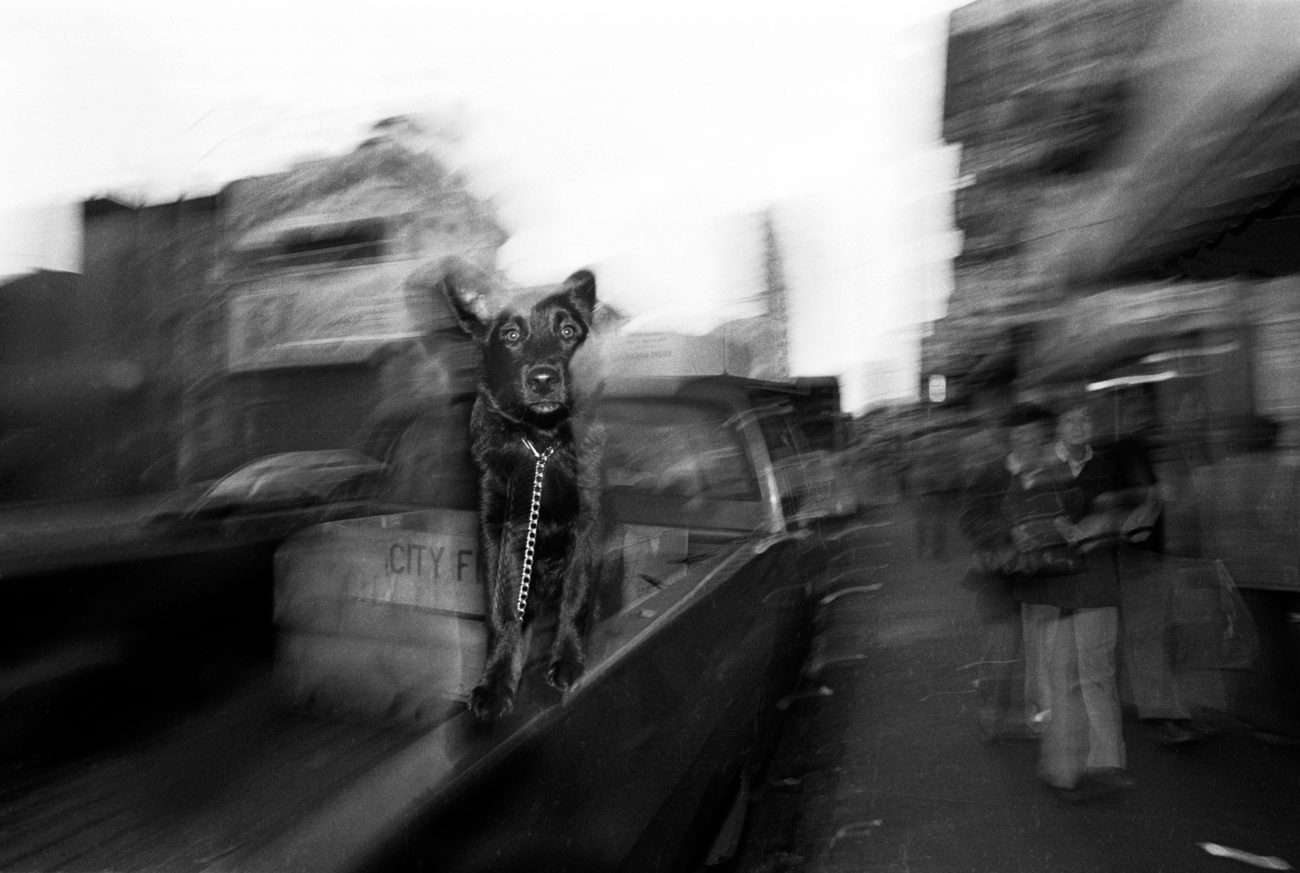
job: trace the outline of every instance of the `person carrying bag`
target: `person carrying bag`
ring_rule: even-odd
[[[1045,709],[1043,677],[1035,653],[1024,645],[1021,606],[1013,594],[1018,580],[1030,571],[1031,557],[1016,547],[1004,505],[1009,491],[1022,473],[1040,468],[1051,443],[1053,416],[1047,410],[1028,404],[1016,405],[996,424],[996,442],[1006,442],[1006,453],[978,467],[964,492],[958,524],[971,549],[971,561],[961,580],[964,588],[973,593],[975,611],[985,631],[977,681],[978,720],[986,741],[1036,737],[1037,717]],[[1023,664],[1023,695],[1017,692],[1017,674]]]

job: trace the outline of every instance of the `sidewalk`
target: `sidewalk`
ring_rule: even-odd
[[[1155,746],[1134,723],[1125,724],[1129,769],[1138,786],[1127,794],[1078,806],[1065,805],[1035,779],[1036,745],[1027,741],[984,745],[974,724],[971,662],[978,658],[979,628],[971,615],[970,595],[958,585],[965,556],[944,561],[916,559],[908,519],[895,508],[871,515],[843,538],[842,572],[830,574],[829,591],[842,593],[825,604],[807,692],[792,703],[786,728],[765,784],[757,789],[744,850],[734,867],[745,873],[894,871],[916,873],[1047,871],[1051,873],[1247,871],[1261,866],[1208,853],[1200,844],[1213,843],[1300,866],[1300,829],[1295,826],[1300,793],[1300,748],[1265,744],[1224,720],[1219,736],[1176,750]]]

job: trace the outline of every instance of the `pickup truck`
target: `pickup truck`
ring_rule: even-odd
[[[375,514],[319,524],[290,536],[275,553],[272,654],[199,706],[179,707],[151,730],[79,759],[9,762],[0,808],[0,869],[221,871],[488,870],[688,870],[726,856],[739,840],[747,791],[779,728],[781,700],[795,691],[808,644],[810,578],[824,563],[818,538],[790,521],[768,445],[782,423],[765,418],[761,384],[724,376],[627,380],[608,384],[601,406],[608,429],[606,502],[616,533],[584,676],[563,698],[544,682],[545,630],[538,632],[513,713],[492,728],[477,723],[463,704],[482,661],[482,598],[474,572],[473,510],[463,464],[462,406],[404,426],[386,448],[387,500]]]

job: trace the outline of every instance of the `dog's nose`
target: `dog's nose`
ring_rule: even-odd
[[[527,377],[528,388],[539,396],[545,396],[551,394],[559,384],[561,375],[558,369],[548,366],[538,366],[530,370]]]

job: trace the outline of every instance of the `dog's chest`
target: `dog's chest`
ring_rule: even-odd
[[[515,479],[520,485],[508,502],[509,524],[520,542],[524,541],[530,528],[535,530],[538,594],[543,597],[549,597],[551,582],[561,574],[570,556],[580,508],[580,494],[571,464],[559,464],[552,461],[545,466],[540,491],[537,495],[535,517],[533,495],[535,484],[533,469]]]
[[[571,459],[564,458],[552,460],[544,470],[540,498],[540,511],[554,521],[576,518],[579,502],[579,493]]]
[[[557,523],[568,523],[578,515],[580,497],[573,457],[567,453],[557,452],[543,460],[532,457],[520,458],[510,473],[497,480],[507,517],[514,522],[527,521],[536,502],[541,521],[548,527]]]

